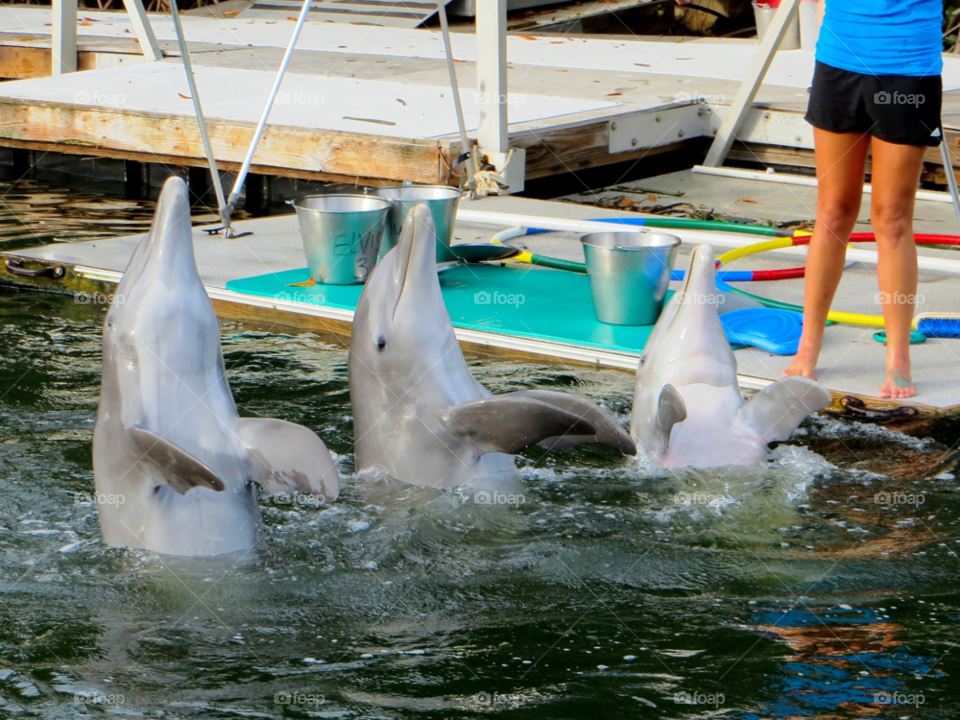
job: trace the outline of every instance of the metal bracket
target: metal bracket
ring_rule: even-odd
[[[695,103],[630,114],[621,115],[609,122],[609,153],[614,154],[668,145],[683,140],[707,135],[709,125],[714,111],[711,106],[703,103]]]

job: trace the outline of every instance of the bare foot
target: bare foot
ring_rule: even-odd
[[[917,393],[917,389],[910,377],[910,372],[899,368],[894,368],[887,371],[886,379],[879,392],[879,397],[884,398],[905,398],[914,397]]]
[[[793,376],[800,376],[815,380],[814,373],[817,360],[818,352],[805,351],[802,347],[798,352],[793,361],[782,373],[782,377]]]

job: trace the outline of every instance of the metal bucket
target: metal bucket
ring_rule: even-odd
[[[418,186],[411,185],[379,187],[374,191],[376,196],[394,201],[390,214],[381,249],[381,258],[397,244],[407,213],[418,204],[424,203],[429,207],[435,224],[437,248],[437,261],[441,262],[452,259],[448,250],[452,242],[456,212],[461,193],[458,189],[446,186]]]
[[[638,232],[613,232],[585,234],[581,239],[597,317],[600,322],[616,325],[649,325],[655,323],[662,310],[674,262],[681,242],[680,238],[668,234],[644,231]]]
[[[334,285],[360,284],[364,282],[376,263],[388,216],[392,204],[389,200],[365,195],[330,194],[305,197],[295,202],[308,267],[312,275],[318,282]]]

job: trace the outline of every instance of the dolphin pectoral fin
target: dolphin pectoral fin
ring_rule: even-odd
[[[225,487],[223,482],[211,468],[187,451],[157,434],[140,427],[130,427],[129,431],[132,438],[143,454],[144,458],[158,466],[167,485],[181,495],[196,487],[204,487],[220,492],[224,491]]]
[[[605,409],[593,402],[577,396],[559,392],[540,390],[517,391],[501,397],[522,397],[531,398],[557,407],[587,421],[595,427],[595,433],[586,435],[568,433],[562,436],[547,438],[537,444],[546,449],[556,451],[586,443],[599,443],[616,449],[626,455],[635,455],[637,451],[635,442],[614,416]]]
[[[483,453],[505,453],[512,454],[546,439],[569,436],[594,436],[597,431],[592,423],[575,414],[556,406],[531,397],[524,397],[512,392],[506,395],[484,398],[461,404],[448,409],[441,419],[449,431],[470,440]]]
[[[276,419],[238,418],[235,424],[235,431],[249,451],[256,468],[254,480],[270,494],[281,492],[298,492],[322,496],[325,502],[331,502],[338,497],[340,480],[338,469],[325,444],[314,432],[300,425]]]
[[[786,440],[808,414],[826,408],[832,400],[829,392],[813,380],[797,376],[789,376],[769,385],[755,395],[738,412],[738,419],[756,431],[767,443]]]
[[[677,389],[671,384],[666,384],[662,389],[659,397],[657,413],[654,425],[654,431],[658,436],[662,448],[668,447],[672,430],[675,424],[686,420],[687,414],[685,402]]]

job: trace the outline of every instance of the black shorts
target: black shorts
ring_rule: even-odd
[[[889,143],[905,145],[935,147],[940,143],[942,135],[941,120],[942,80],[939,75],[922,77],[894,75],[877,76],[842,70],[817,61],[810,94],[806,120],[816,128],[835,133],[865,133]]]

